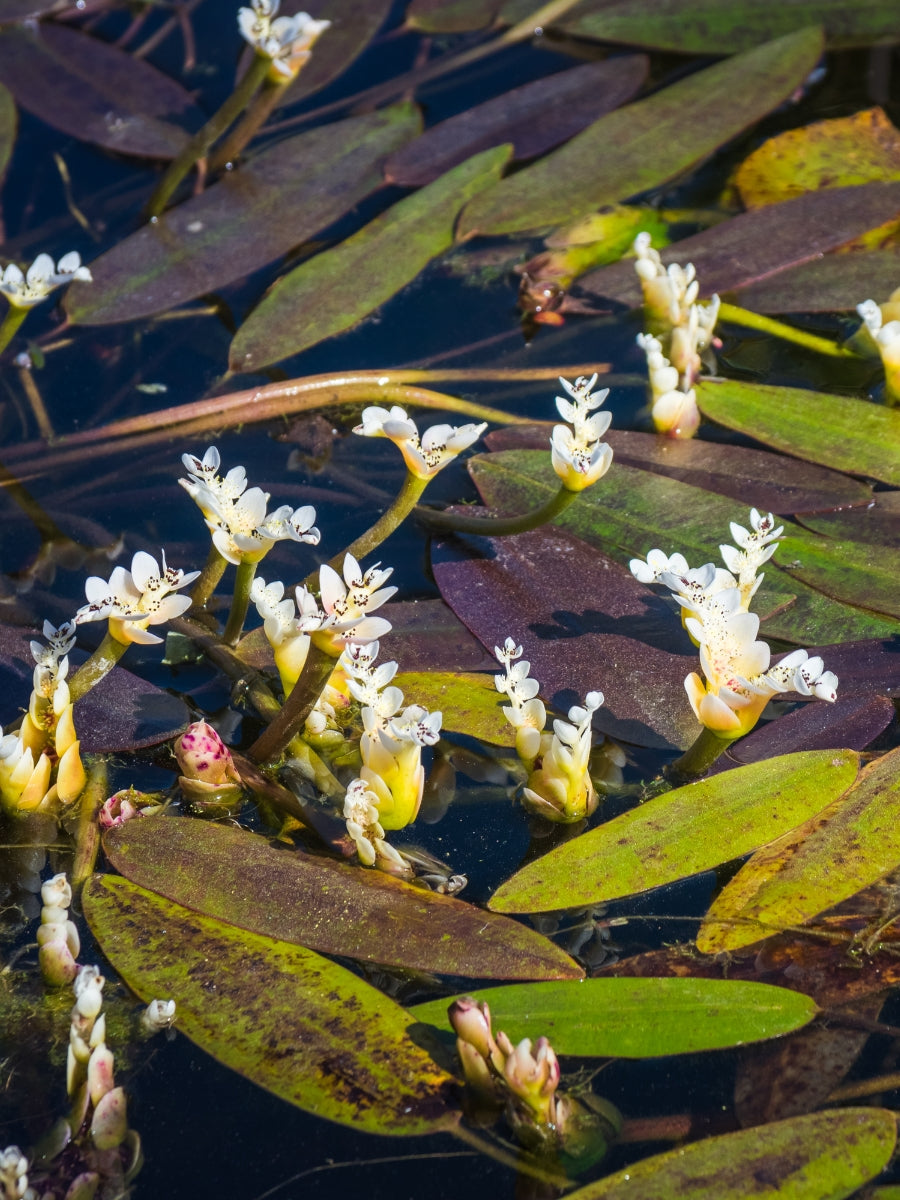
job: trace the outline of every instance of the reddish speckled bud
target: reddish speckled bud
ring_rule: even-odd
[[[175,744],[175,754],[182,772],[179,782],[183,795],[194,805],[210,815],[221,815],[233,810],[240,804],[243,793],[240,777],[234,765],[230,751],[213,727],[204,721],[192,723]]]

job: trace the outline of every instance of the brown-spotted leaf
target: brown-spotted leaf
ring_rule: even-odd
[[[518,979],[578,978],[582,972],[575,962],[546,938],[523,925],[489,914],[456,898],[429,892],[375,871],[273,845],[264,838],[235,827],[219,826],[186,818],[147,818],[130,822],[106,835],[103,846],[112,865],[129,879],[199,913],[260,934],[332,954],[416,970],[475,977]]]
[[[648,70],[648,60],[640,54],[584,64],[531,82],[471,108],[428,129],[421,136],[390,156],[385,165],[385,179],[403,186],[423,186],[473,154],[493,146],[512,143],[514,160],[533,158],[559,145],[604,113],[611,111],[630,100],[642,86]]]
[[[146,62],[136,58],[99,39],[61,25],[45,24],[31,27],[10,27],[0,30],[0,77],[24,109],[72,137],[92,142],[118,153],[164,159],[175,157],[190,137],[184,126],[193,129],[203,123],[203,115],[185,89]]]
[[[133,991],[146,1002],[158,996],[177,996],[178,1029],[223,1064],[303,1110],[354,1128],[387,1136],[409,1136],[453,1128],[458,1120],[452,1079],[408,1033],[413,1020],[399,1005],[344,968],[305,948],[249,932],[192,911],[120,878],[105,874],[91,878],[83,892],[84,915],[104,955]]]

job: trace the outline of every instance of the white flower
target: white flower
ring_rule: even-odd
[[[571,425],[555,425],[551,438],[551,460],[553,468],[567,490],[577,492],[593,484],[609,470],[613,456],[612,448],[599,440],[609,428],[612,415],[608,413],[592,414],[594,409],[602,405],[609,393],[608,389],[592,392],[598,377],[595,373],[591,378],[579,377],[572,384],[561,377],[559,381],[570,398],[556,397],[558,413]]]
[[[659,581],[662,574],[672,572],[680,574],[685,573],[689,570],[688,564],[684,556],[679,553],[668,556],[658,549],[652,549],[647,555],[646,561],[636,558],[629,561],[629,569],[634,577],[640,582],[648,585]]]
[[[486,423],[465,425],[458,427],[442,424],[430,427],[420,439],[417,428],[402,407],[394,406],[389,410],[376,406],[370,406],[363,411],[361,424],[354,428],[354,433],[369,437],[387,437],[399,447],[409,471],[419,479],[430,480],[462,451],[472,445],[482,434],[487,427]]]
[[[551,820],[569,823],[583,819],[596,809],[598,800],[589,771],[589,761],[592,744],[592,714],[604,703],[602,692],[587,692],[584,706],[573,706],[568,713],[569,720],[554,719],[552,734],[544,733],[541,739],[539,763],[531,773],[523,790],[523,802],[533,811]]]
[[[743,605],[745,609],[764,578],[762,574],[757,574],[758,568],[770,559],[777,549],[777,540],[783,533],[783,526],[775,527],[775,519],[772,513],[763,516],[753,507],[750,514],[752,532],[734,522],[730,523],[731,533],[740,550],[726,544],[719,547],[722,558],[728,570],[734,574],[741,590]]]
[[[184,613],[191,605],[190,596],[174,594],[200,576],[198,571],[187,573],[167,566],[163,552],[161,569],[154,557],[142,550],[134,555],[130,571],[120,566],[114,569],[108,582],[99,577],[89,577],[85,584],[87,603],[78,610],[75,619],[77,624],[109,618],[110,634],[119,641],[151,644],[161,642],[161,638],[149,632],[148,626],[162,624]]]
[[[342,565],[343,578],[326,563],[319,568],[319,579],[321,600],[326,613],[335,621],[355,620],[377,610],[397,592],[396,586],[381,588],[393,572],[393,568],[381,569],[377,562],[363,574],[360,565],[354,557],[347,552]]]
[[[538,694],[540,685],[537,680],[529,678],[530,662],[520,659],[524,649],[511,638],[507,637],[503,648],[495,647],[495,656],[505,668],[505,675],[493,676],[496,690],[509,698],[510,704],[501,709],[515,731],[515,742],[517,754],[530,770],[540,750],[541,737],[546,721],[546,709]]]
[[[39,303],[49,296],[53,290],[74,280],[91,281],[92,277],[89,268],[82,266],[79,253],[72,251],[63,256],[55,266],[51,257],[45,253],[38,255],[24,276],[17,264],[9,263],[0,277],[0,290],[12,306],[20,308],[29,308]]]
[[[886,388],[889,398],[895,402],[900,401],[900,320],[895,318],[885,322],[883,309],[887,309],[890,314],[897,311],[897,291],[883,308],[870,299],[857,306],[857,311],[862,318],[880,355],[885,372]]]
[[[679,371],[662,352],[662,345],[658,338],[650,334],[638,334],[637,343],[646,353],[651,390],[651,414],[656,431],[680,438],[692,437],[699,426],[700,416],[694,389],[682,390]]]
[[[311,47],[317,39],[332,23],[327,20],[316,20],[303,11],[292,16],[275,17],[280,5],[278,0],[251,0],[252,6],[239,8],[238,21],[240,33],[259,55],[272,61],[273,70],[284,79],[291,80],[310,56]]]

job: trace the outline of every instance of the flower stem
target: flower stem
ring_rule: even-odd
[[[310,647],[304,671],[287,698],[281,710],[268,727],[247,751],[248,757],[258,762],[269,762],[281,755],[293,737],[301,732],[310,713],[313,709],[336,664],[336,660],[317,647],[313,641]]]
[[[191,139],[182,151],[171,163],[146,206],[146,215],[149,219],[158,217],[179,185],[195,164],[204,157],[211,146],[237,118],[248,104],[266,77],[271,64],[269,58],[255,54],[253,61],[233,92],[219,109]]]
[[[241,660],[233,650],[224,644],[217,634],[211,632],[195,621],[186,616],[169,620],[169,627],[174,631],[190,639],[201,652],[244,692],[258,714],[266,721],[271,721],[280,713],[281,707],[260,673]]]
[[[236,645],[240,637],[248,611],[250,600],[250,592],[258,563],[244,560],[238,566],[236,575],[233,599],[230,614],[223,635],[223,640],[226,645],[232,647]]]
[[[473,517],[434,511],[420,507],[416,509],[415,515],[417,520],[432,531],[460,532],[488,536],[502,536],[526,532],[553,520],[565,510],[580,494],[563,487],[548,501],[538,508],[516,517],[501,518],[487,517]]]
[[[29,311],[28,307],[10,306],[0,326],[0,354],[6,349],[24,321]]]
[[[200,609],[206,607],[221,579],[227,567],[227,562],[218,551],[215,546],[211,545],[206,562],[191,592],[192,609]]]
[[[78,669],[73,677],[68,681],[70,694],[72,701],[77,701],[103,679],[119,661],[128,648],[128,644],[119,642],[108,630],[101,643],[93,653]]]
[[[211,158],[210,169],[215,172],[234,162],[266,121],[284,94],[285,85],[293,81],[282,77],[275,81],[268,77],[261,90],[253,97],[239,123],[232,129]]]
[[[804,347],[815,352],[834,357],[857,357],[853,351],[832,341],[734,305],[722,302],[719,309],[719,320],[724,320],[771,335]]]
[[[736,739],[719,736],[704,726],[695,742],[676,760],[665,769],[665,777],[678,785],[691,782],[705,775],[710,767],[730,745]]]
[[[96,818],[99,809],[107,797],[107,768],[105,759],[98,756],[87,761],[87,783],[78,801],[79,811],[76,835],[76,845],[72,871],[72,885],[77,888],[90,876],[96,864],[100,845],[100,833]]]

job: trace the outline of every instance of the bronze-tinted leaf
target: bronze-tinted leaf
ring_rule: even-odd
[[[392,7],[391,0],[292,0],[281,7],[282,14],[291,14],[302,10],[317,18],[331,20],[331,26],[316,42],[314,53],[291,85],[285,89],[282,106],[296,103],[326,86],[341,75],[369,45],[383,24]]]
[[[3,178],[14,146],[17,128],[17,114],[14,101],[8,89],[0,85],[0,181]]]
[[[174,157],[185,145],[189,136],[182,125],[197,129],[204,118],[186,90],[151,65],[89,35],[58,25],[46,24],[42,26],[7,28],[0,31],[0,78],[23,108],[72,137],[95,143],[118,153],[165,159]]]
[[[762,313],[826,312],[855,310],[857,304],[870,297],[882,302],[891,294],[900,278],[900,250],[895,248],[831,255],[787,269],[768,279],[737,288],[737,299],[742,306]]]
[[[234,827],[219,826],[187,818],[148,818],[131,822],[108,834],[103,845],[113,866],[131,880],[199,912],[259,934],[362,961],[463,976],[518,979],[578,978],[581,969],[549,940],[525,926],[484,912],[455,898],[425,891],[376,871],[271,845],[265,838]]]
[[[418,138],[390,156],[385,165],[386,180],[405,186],[420,186],[430,182],[471,155],[495,145],[512,143],[514,160],[536,157],[571,137],[596,118],[628,101],[640,89],[649,67],[645,56],[627,56],[582,65],[539,79],[469,109],[430,128]]]
[[[199,196],[190,199],[160,217],[157,224],[145,226],[91,263],[93,283],[71,285],[65,303],[70,320],[79,324],[105,324],[131,320],[165,310],[223,286],[269,263],[346,212],[381,183],[380,164],[384,155],[419,130],[418,113],[409,105],[405,104],[303,133],[266,149]]]
[[[427,33],[449,33],[466,32],[490,26],[503,0],[412,0],[406,11],[406,24],[411,28]]]

